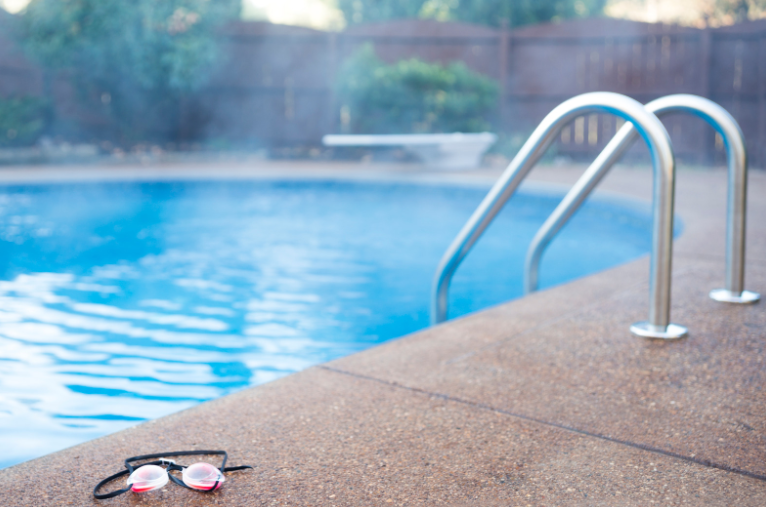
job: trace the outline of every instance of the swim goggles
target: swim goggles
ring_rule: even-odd
[[[150,491],[161,488],[170,480],[183,487],[204,492],[212,492],[219,488],[225,480],[224,472],[252,469],[252,466],[245,466],[225,467],[228,456],[226,451],[214,450],[200,450],[198,451],[182,451],[144,455],[129,458],[124,461],[126,469],[112,475],[101,481],[95,486],[93,494],[96,499],[108,499],[130,491],[138,493]],[[217,468],[209,463],[200,462],[187,466],[178,465],[175,461],[166,458],[192,455],[219,455],[223,456],[221,467]],[[106,493],[97,493],[100,489],[110,482],[126,475],[129,476],[126,488]],[[156,460],[142,463],[134,467],[133,462],[153,459],[160,458]],[[172,472],[182,472],[180,481]]]

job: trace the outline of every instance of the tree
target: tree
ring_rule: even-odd
[[[116,134],[124,143],[169,136],[177,124],[180,97],[203,83],[216,56],[216,28],[222,23],[239,15],[239,0],[32,0],[22,14],[19,38],[27,53],[49,70],[68,69],[81,99],[87,103],[99,102],[118,128]]]
[[[602,14],[606,0],[457,0],[455,7],[449,10],[449,19],[493,26],[499,26],[505,19],[510,26],[519,26],[552,21],[560,21],[565,19],[580,18]]]
[[[505,19],[511,27],[544,22],[598,15],[602,13],[606,0],[339,0],[339,7],[344,13],[347,23],[354,24],[400,18],[432,18],[444,21],[460,21],[499,27]]]
[[[757,19],[766,16],[766,0],[716,0],[713,6],[711,18],[726,24],[742,22],[752,19]]]
[[[417,18],[426,0],[338,0],[338,8],[343,12],[347,25],[405,18]]]

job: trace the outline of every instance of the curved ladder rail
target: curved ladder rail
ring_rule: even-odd
[[[705,98],[687,94],[677,94],[663,97],[646,104],[646,109],[658,116],[676,112],[687,112],[698,116],[709,123],[722,136],[727,148],[728,170],[728,187],[725,288],[712,290],[709,295],[714,300],[733,303],[754,303],[760,299],[760,294],[744,290],[745,239],[747,178],[747,156],[742,132],[736,120],[721,106]],[[631,124],[626,124],[618,132],[601,153],[572,188],[538,231],[531,243],[527,253],[524,274],[525,294],[537,291],[539,284],[539,267],[543,253],[549,244],[611,168],[632,145],[639,135]]]
[[[687,331],[684,327],[670,323],[670,281],[672,254],[674,179],[674,157],[668,134],[661,122],[638,102],[623,95],[607,92],[585,93],[568,100],[558,106],[544,118],[469,219],[442,257],[434,278],[431,300],[431,324],[437,324],[447,319],[449,283],[460,263],[503,206],[512,195],[564,126],[576,117],[591,112],[604,112],[614,114],[632,122],[649,147],[653,168],[653,232],[650,277],[650,298],[649,321],[633,325],[630,329],[635,333],[635,329],[646,330],[639,335],[667,339],[685,336]]]

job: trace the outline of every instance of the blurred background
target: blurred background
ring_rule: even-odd
[[[719,102],[739,120],[748,142],[752,166],[766,167],[766,4],[766,0],[134,0],[0,0],[0,164],[119,160],[159,161],[179,157],[249,154],[267,158],[352,158],[364,155],[360,150],[323,148],[320,138],[328,133],[417,133],[494,131],[500,138],[487,159],[501,164],[511,157],[544,115],[566,98],[588,91],[612,90],[645,102],[670,93],[695,93]],[[594,158],[621,124],[615,117],[594,114],[575,119],[552,148],[553,156],[566,161]],[[679,158],[697,165],[724,162],[723,142],[708,125],[687,116],[668,116],[665,120]],[[646,149],[638,145],[631,156],[641,159]]]

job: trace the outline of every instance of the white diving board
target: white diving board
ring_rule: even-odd
[[[418,157],[426,164],[436,169],[456,170],[473,169],[480,166],[483,155],[497,141],[497,137],[494,133],[485,132],[481,133],[416,134],[325,135],[322,140],[324,146],[349,147],[394,147],[399,146]]]

